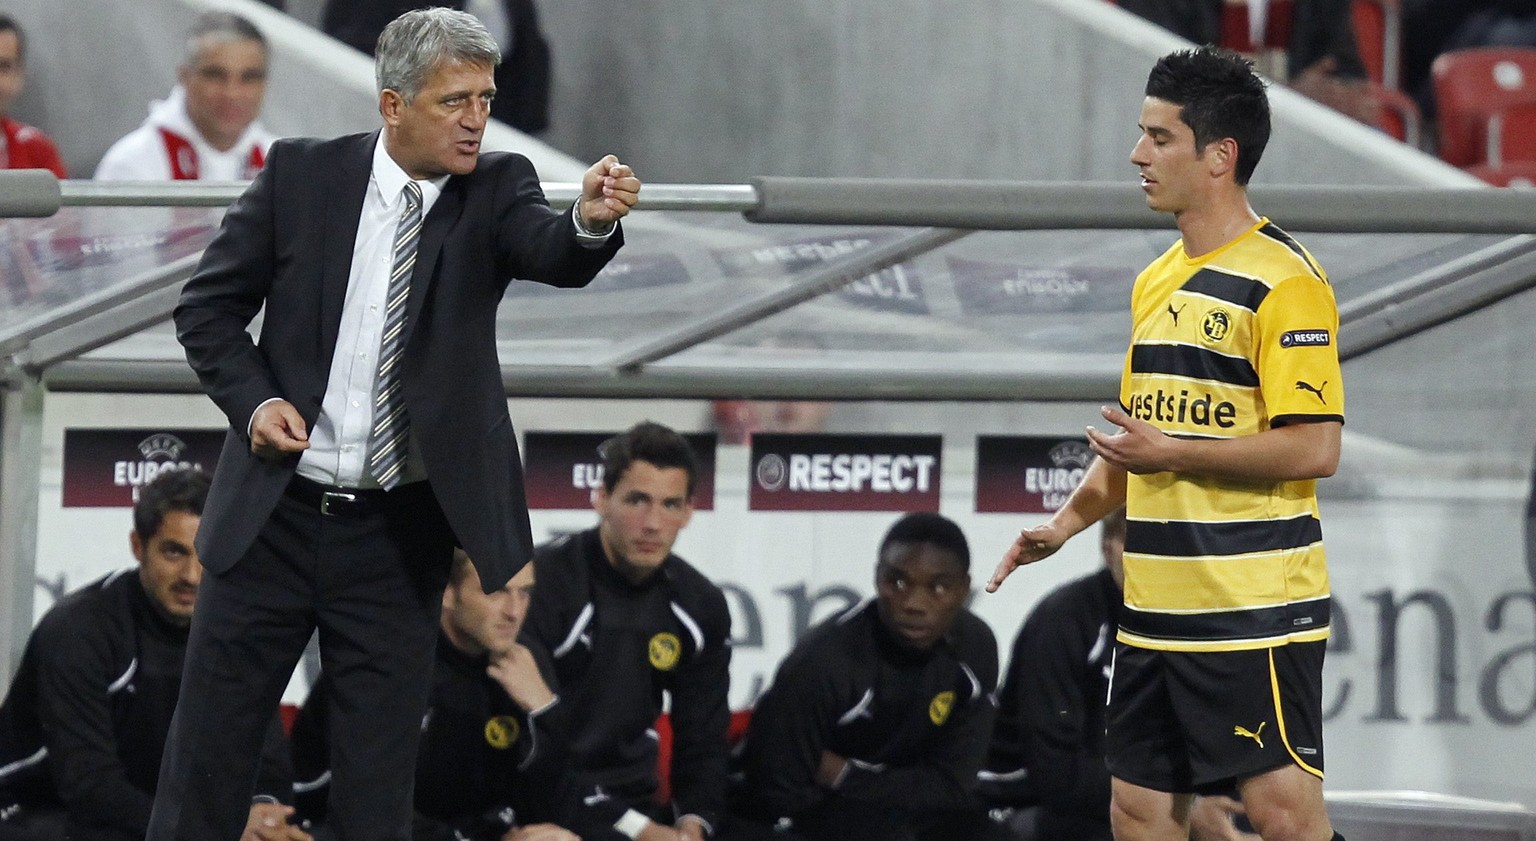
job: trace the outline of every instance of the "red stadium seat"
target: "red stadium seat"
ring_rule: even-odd
[[[1468,167],[1466,171],[1490,184],[1500,187],[1523,188],[1536,188],[1536,161],[1518,160],[1520,161],[1507,161],[1499,166],[1484,164]]]
[[[1366,82],[1367,94],[1380,106],[1380,113],[1377,119],[1377,127],[1398,140],[1416,147],[1420,145],[1422,132],[1422,115],[1416,102],[1401,91],[1373,82]]]
[[[1485,162],[1496,167],[1508,160],[1536,160],[1536,48],[1490,47],[1447,52],[1435,59],[1432,70],[1439,126],[1439,156],[1447,162],[1464,168]]]
[[[1488,152],[1484,162],[1496,167],[1515,162],[1536,161],[1536,101],[1509,107],[1491,116],[1488,125]]]
[[[1281,50],[1286,49],[1290,41],[1293,18],[1293,0],[1268,0],[1264,29],[1258,42],[1251,38],[1250,28],[1249,7],[1246,0],[1225,0],[1222,7],[1220,46],[1244,53],[1255,53],[1267,48]]]
[[[1352,0],[1351,13],[1359,55],[1372,82],[1390,89],[1400,89],[1402,38],[1402,14],[1399,0]]]
[[[658,746],[657,769],[659,783],[656,798],[658,803],[665,804],[671,801],[670,776],[672,754],[673,730],[668,713],[664,713],[657,719],[655,729],[658,735]],[[727,735],[727,744],[733,748],[744,738],[753,712],[749,709],[731,711]]]

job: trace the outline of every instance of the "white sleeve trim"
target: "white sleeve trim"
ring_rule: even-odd
[[[706,644],[705,636],[700,625],[674,600],[670,605],[672,611],[688,631],[695,641],[695,657],[702,655]]]
[[[573,649],[592,620],[595,610],[592,603],[588,602],[581,611],[564,641],[552,652],[552,656],[556,658],[562,657]]]
[[[107,688],[108,695],[114,694],[120,691],[129,684],[136,673],[137,667],[137,658],[134,658],[130,663],[125,672],[110,684]]]

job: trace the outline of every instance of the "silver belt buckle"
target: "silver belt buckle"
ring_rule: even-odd
[[[331,505],[333,501],[338,501],[346,503],[355,503],[358,498],[355,494],[340,492],[332,492],[328,491],[322,493],[320,505],[320,512],[326,516],[337,516],[331,510]]]

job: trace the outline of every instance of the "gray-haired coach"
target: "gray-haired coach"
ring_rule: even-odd
[[[530,161],[516,154],[479,154],[500,56],[493,39],[472,16],[442,8],[407,13],[385,28],[376,51],[382,131],[330,140],[279,141],[258,178],[232,207],[183,294],[174,318],[189,361],[231,424],[197,539],[206,574],[148,836],[151,841],[236,841],[245,829],[262,732],[313,629],[318,627],[324,669],[333,679],[330,825],[342,841],[408,839],[415,750],[428,694],[439,606],[456,543],[474,559],[484,588],[494,592],[528,561],[532,550],[515,436],[509,420],[494,341],[495,311],[512,277],[576,288],[587,284],[622,244],[617,224],[635,202],[640,185],[631,170],[609,155],[585,172],[582,196],[571,210],[551,210]],[[261,336],[253,343],[245,328],[265,306]]]

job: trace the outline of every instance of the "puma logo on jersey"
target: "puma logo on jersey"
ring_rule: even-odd
[[[1234,735],[1253,739],[1258,745],[1262,749],[1264,745],[1260,735],[1268,722],[1262,722],[1257,731],[1251,731],[1240,725],[1234,727]]]
[[[1305,381],[1297,380],[1295,386],[1295,390],[1302,390],[1310,392],[1316,395],[1320,401],[1326,405],[1326,401],[1322,389],[1327,387],[1328,381],[1324,381],[1321,387],[1315,387]]]
[[[1167,311],[1172,317],[1175,326],[1177,326],[1179,318],[1183,308],[1188,305],[1182,305],[1176,310],[1171,303],[1167,305]]]

